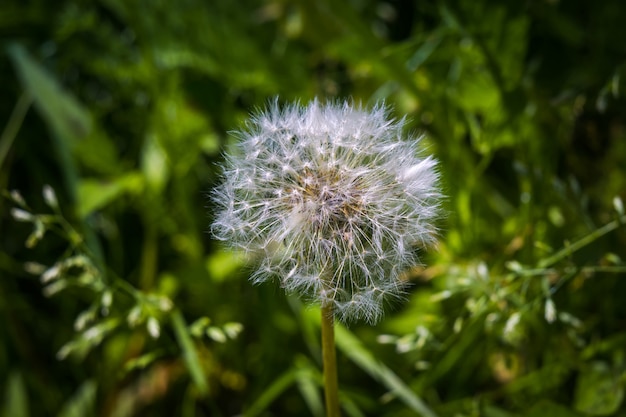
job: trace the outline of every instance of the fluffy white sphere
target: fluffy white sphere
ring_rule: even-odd
[[[350,104],[322,104],[316,100],[305,107],[296,104],[280,109],[276,102],[266,111],[257,113],[239,136],[238,153],[226,157],[222,184],[213,191],[213,199],[219,208],[212,229],[216,237],[262,259],[252,278],[256,283],[276,278],[287,291],[295,292],[324,304],[332,303],[338,316],[345,321],[363,319],[373,323],[381,317],[385,299],[399,297],[403,292],[402,271],[417,263],[417,249],[435,242],[436,229],[433,223],[438,214],[440,194],[435,159],[418,155],[419,138],[403,139],[403,121],[390,120],[385,106],[378,106],[370,111]]]

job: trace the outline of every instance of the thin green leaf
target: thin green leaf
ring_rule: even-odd
[[[293,368],[284,373],[271,384],[243,414],[247,417],[253,417],[258,415],[267,409],[268,406],[296,381],[298,374],[298,369],[293,369]]]
[[[423,416],[428,417],[436,417],[436,415],[393,371],[374,357],[349,330],[342,326],[337,324],[335,328],[337,345],[341,351],[355,363],[371,376],[382,383],[395,395],[414,411]]]
[[[15,372],[9,376],[5,393],[4,405],[2,409],[4,417],[28,417],[29,413],[27,393],[21,373]]]
[[[194,345],[192,341],[183,317],[179,310],[174,310],[172,313],[171,318],[178,343],[183,353],[183,357],[189,371],[192,379],[201,394],[204,395],[208,392],[208,385],[204,374]]]
[[[314,368],[306,358],[302,357],[297,359],[297,364],[299,371],[296,376],[298,388],[307,405],[313,416],[318,417],[325,417],[324,404],[319,386],[321,385],[322,376],[316,368]]]
[[[415,52],[407,62],[407,68],[411,71],[416,71],[433,53],[441,43],[444,37],[445,31],[446,33],[446,28],[441,28],[433,32],[429,37]]]
[[[64,405],[57,417],[86,417],[95,415],[95,409],[96,391],[97,387],[94,381],[89,380],[83,383],[76,392]]]
[[[17,102],[6,126],[0,137],[0,167],[1,167],[21,126],[25,116],[33,100],[31,95],[25,91],[20,97]]]
[[[140,189],[142,184],[142,179],[140,174],[132,172],[110,181],[106,182],[90,179],[85,179],[80,182],[78,190],[78,213],[81,218],[85,218],[94,211],[105,206],[128,192],[134,192]]]
[[[54,137],[59,164],[63,171],[66,188],[70,202],[75,202],[78,194],[78,170],[72,152],[83,138],[87,137],[93,130],[93,122],[89,111],[68,92],[62,88],[55,78],[33,59],[20,44],[11,44],[8,49],[9,54],[18,75],[28,93],[47,124]],[[96,257],[96,261],[100,266],[102,258],[100,246],[91,228],[84,228],[85,240]]]
[[[566,258],[575,252],[588,245],[608,233],[620,227],[621,225],[626,223],[626,216],[619,217],[620,218],[608,223],[575,242],[566,246],[553,255],[540,261],[538,265],[539,268],[547,268]]]
[[[136,358],[130,359],[124,366],[124,371],[128,372],[136,370],[144,369],[151,364],[156,360],[163,356],[163,352],[159,350],[149,352]]]
[[[608,363],[597,361],[584,368],[578,378],[575,394],[575,409],[583,413],[593,415],[611,415],[616,412],[622,403],[624,398],[624,389],[617,371],[610,368]]]
[[[14,44],[9,47],[9,53],[18,74],[24,86],[33,98],[35,104],[52,131],[60,138],[71,142],[86,136],[91,131],[92,123],[89,113],[74,97],[62,88],[54,78],[35,61],[21,45]]]
[[[355,403],[349,398],[345,396],[340,395],[340,399],[342,408],[345,414],[351,417],[365,417],[365,413],[363,413]]]

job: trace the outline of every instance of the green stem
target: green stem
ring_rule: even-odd
[[[142,250],[140,274],[140,288],[145,291],[151,291],[157,274],[158,252],[158,239],[156,225],[147,218],[146,224],[146,228]]]
[[[609,265],[605,266],[601,265],[596,266],[576,267],[566,267],[559,270],[552,268],[544,268],[528,269],[517,272],[520,276],[527,277],[551,275],[562,274],[572,274],[579,272],[584,274],[607,273],[626,273],[626,266],[622,265]]]
[[[620,227],[621,225],[626,224],[626,216],[621,216],[621,217],[603,226],[577,241],[568,245],[553,255],[539,262],[539,268],[546,268],[553,265],[572,254],[583,247],[589,244],[608,233]]]
[[[185,322],[180,310],[176,309],[171,313],[171,320],[178,343],[182,351],[184,360],[192,379],[201,395],[204,395],[208,393],[208,386],[206,378],[201,367],[199,358]]]
[[[0,138],[0,167],[1,167],[19,130],[25,116],[33,100],[32,96],[28,92],[24,92],[20,97]]]
[[[328,303],[323,303],[321,311],[322,350],[323,364],[325,397],[326,403],[326,417],[339,417],[340,413],[338,395],[338,383],[336,357],[334,334],[334,317],[332,304]]]

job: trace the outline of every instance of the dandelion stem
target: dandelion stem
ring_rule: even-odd
[[[338,397],[338,383],[334,331],[333,305],[327,302],[322,304],[321,330],[322,334],[322,349],[326,411],[326,417],[339,417],[340,413]]]

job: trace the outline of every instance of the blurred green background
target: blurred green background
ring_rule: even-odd
[[[323,416],[318,312],[273,285],[252,286],[241,258],[212,241],[208,231],[213,214],[208,194],[218,180],[222,151],[233,143],[228,132],[241,127],[250,112],[278,95],[280,101],[351,98],[369,105],[385,99],[396,117],[408,116],[410,131],[427,134],[427,149],[439,158],[446,198],[439,250],[422,254],[424,266],[409,272],[413,284],[405,302],[390,307],[385,319],[375,327],[359,324],[336,329],[342,409],[346,416],[557,417],[608,415],[625,416],[626,348],[626,219],[622,202],[626,197],[626,24],[625,1],[535,0],[524,1],[224,0],[3,0],[0,6],[0,321],[0,415],[6,417],[51,416]]]

